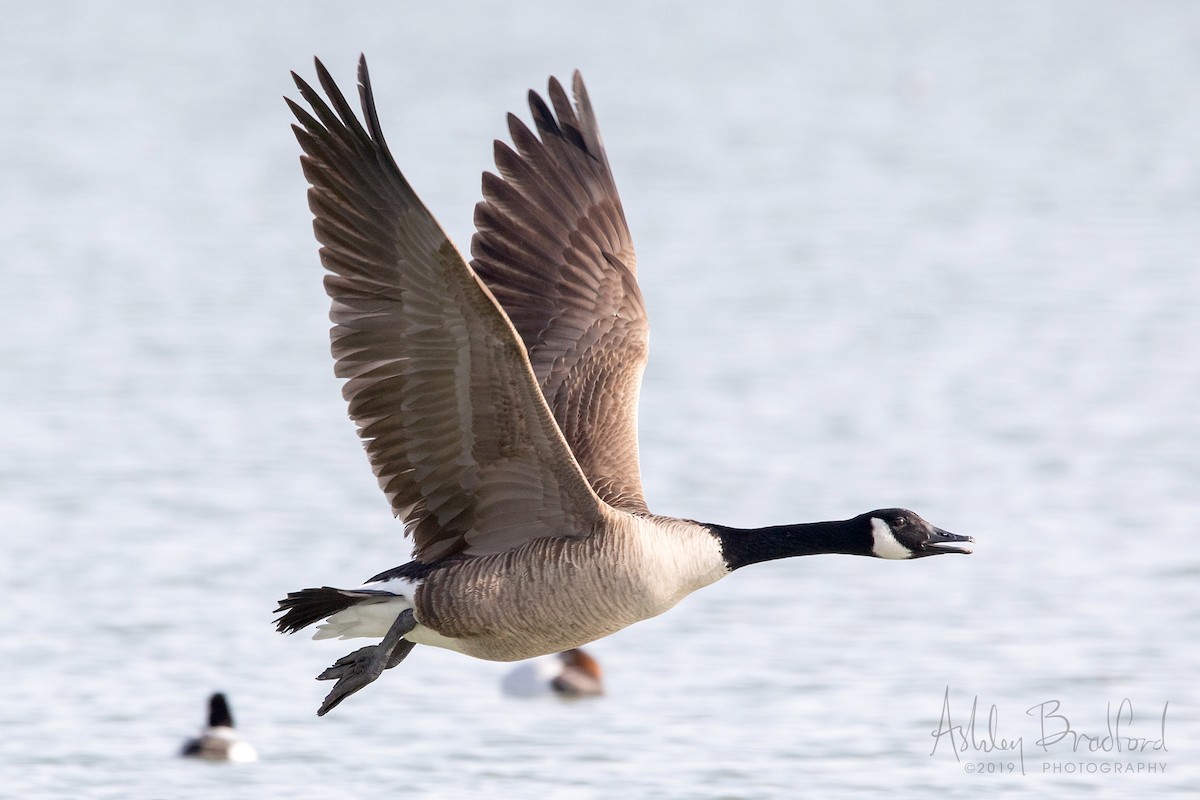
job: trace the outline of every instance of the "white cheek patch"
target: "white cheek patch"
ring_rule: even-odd
[[[907,559],[913,557],[913,553],[896,539],[887,523],[881,519],[872,517],[871,521],[873,538],[873,545],[872,550],[875,556],[887,559]]]

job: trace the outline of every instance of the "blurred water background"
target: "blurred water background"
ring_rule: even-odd
[[[21,797],[769,798],[782,797],[1191,796],[1200,781],[1200,557],[1195,546],[1200,499],[1200,6],[1189,2],[842,3],[233,3],[4,3],[0,33],[0,320],[0,580],[8,601],[0,647],[0,796]],[[389,145],[412,183],[462,248],[505,111],[524,111],[525,89],[584,70],[634,234],[654,336],[641,407],[643,475],[655,511],[739,525],[840,518],[881,506],[909,505],[940,526],[977,537],[977,555],[898,563],[829,556],[758,565],[694,596],[673,611],[596,643],[610,695],[595,703],[515,702],[497,691],[505,667],[427,648],[322,720],[313,714],[326,688],[312,676],[357,644],[279,637],[270,625],[275,599],[304,585],[350,585],[407,559],[407,548],[369,471],[332,375],[320,268],[283,94],[318,54],[349,89],[358,52],[368,54]],[[258,764],[219,768],[175,758],[214,689],[228,692],[241,728],[263,756]],[[1166,751],[1090,753],[1087,739],[1040,748],[1036,706],[1062,704],[1046,726],[1103,738],[1124,699],[1134,708],[1120,735],[1165,742]],[[964,725],[977,698],[976,740],[934,736],[949,702],[952,725]],[[989,741],[1022,738],[1025,775],[1012,751],[986,753]],[[1114,774],[1112,764],[1165,765],[1151,774]]]

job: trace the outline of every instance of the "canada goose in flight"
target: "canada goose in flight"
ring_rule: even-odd
[[[503,677],[501,687],[506,695],[529,697],[551,694],[570,699],[604,694],[601,668],[595,658],[581,648],[574,648],[552,656],[546,656],[522,662],[511,670]]]
[[[405,658],[416,644],[443,647],[482,659],[510,661],[570,650],[670,609],[685,596],[749,564],[791,556],[836,553],[903,559],[969,551],[970,537],[947,533],[903,508],[872,511],[848,520],[741,529],[651,514],[643,497],[636,432],[637,400],[647,353],[648,330],[631,238],[583,80],[574,73],[574,106],[557,80],[549,80],[550,107],[533,91],[529,96],[536,134],[510,113],[507,123],[515,148],[495,143],[498,176],[485,172],[469,266],[403,177],[383,140],[365,61],[358,62],[362,123],[319,60],[315,68],[328,102],[294,72],[295,83],[312,113],[290,100],[308,191],[331,310],[334,367],[379,485],[413,541],[413,561],[375,575],[360,589],[314,588],[290,593],[278,606],[277,630],[291,633],[324,619],[313,638],[382,637],[382,641],[344,656],[317,678],[337,681],[317,712],[321,716]]]
[[[226,761],[246,763],[255,761],[259,758],[253,746],[239,736],[235,730],[231,713],[225,696],[219,692],[210,696],[208,725],[201,732],[199,736],[186,741],[179,755],[212,761]]]

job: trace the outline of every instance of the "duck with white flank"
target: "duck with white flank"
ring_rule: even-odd
[[[315,67],[328,101],[294,75],[310,113],[291,100],[317,238],[330,296],[334,366],[380,487],[413,540],[412,562],[377,574],[359,589],[315,588],[291,593],[279,604],[278,630],[292,633],[321,620],[314,638],[383,637],[381,642],[346,655],[317,677],[337,681],[317,712],[324,714],[406,657],[416,644],[442,647],[485,660],[512,661],[569,650],[666,611],[686,596],[748,564],[794,556],[836,552],[898,560],[969,551],[970,537],[947,533],[903,508],[871,511],[848,520],[741,529],[652,514],[643,496],[638,460],[637,401],[647,354],[648,329],[631,239],[583,80],[575,73],[572,104],[559,81],[549,81],[549,106],[533,91],[528,96],[537,133],[509,114],[513,148],[496,142],[497,175],[485,174],[468,265],[402,175],[383,140],[365,61],[359,60],[361,123],[321,62]]]
[[[572,699],[604,695],[601,667],[596,659],[581,648],[574,648],[552,656],[546,656],[525,661],[513,668],[503,677],[501,687],[504,694],[520,697],[534,697],[551,694],[566,699]]]
[[[223,694],[215,693],[210,697],[208,724],[196,738],[188,740],[184,745],[179,755],[211,761],[225,761],[245,763],[257,761],[258,755],[254,748],[236,732],[228,702]]]

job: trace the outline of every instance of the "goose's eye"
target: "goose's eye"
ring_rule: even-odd
[[[903,527],[907,526],[908,522],[907,518],[903,516],[896,518],[895,525],[898,527]]]

